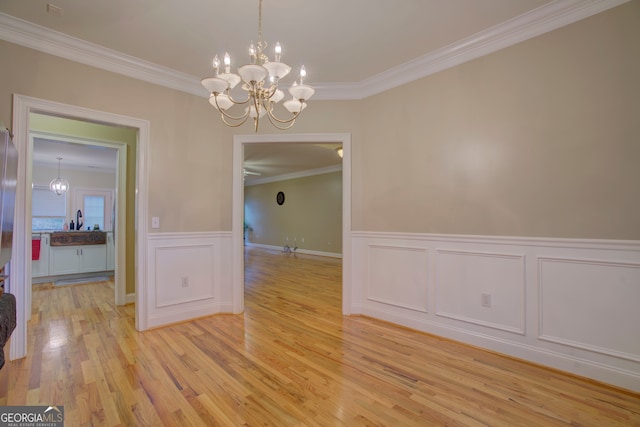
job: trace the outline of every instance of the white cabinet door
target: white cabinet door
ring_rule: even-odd
[[[58,275],[80,273],[81,259],[79,246],[54,246],[50,247],[49,256],[49,275]]]
[[[49,275],[58,275],[91,272],[106,271],[107,262],[106,245],[84,245],[80,246],[63,246],[51,247],[49,253]]]
[[[90,245],[80,246],[81,262],[81,272],[90,272],[105,271],[107,264],[107,252],[106,245]]]
[[[32,277],[44,277],[49,275],[49,243],[50,235],[45,233],[40,235],[40,255],[38,260],[32,260]]]

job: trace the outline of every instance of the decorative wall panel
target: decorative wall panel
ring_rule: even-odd
[[[640,241],[626,241],[446,235],[380,232],[353,232],[350,299],[350,312],[380,319],[432,334],[463,342],[640,392]]]
[[[552,258],[539,258],[540,278],[540,338],[546,340],[640,362],[640,264],[574,259]]]
[[[438,250],[436,260],[436,314],[442,316],[516,333],[525,334],[525,279],[524,256],[517,254],[507,254]]]
[[[428,312],[427,270],[428,258],[426,249],[394,246],[370,245],[368,252],[368,276],[367,299],[408,309],[423,312]]]

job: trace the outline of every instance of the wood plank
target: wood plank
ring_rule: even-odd
[[[590,426],[640,426],[640,395],[459,343],[364,317],[344,317],[341,313],[341,260],[268,251],[249,248],[246,255],[245,313],[241,315],[219,315],[141,333],[135,331],[134,306],[115,307],[112,281],[61,287],[46,284],[34,285],[32,319],[28,326],[28,358],[10,362],[0,371],[0,404],[65,405],[68,426],[100,425],[179,426],[187,425],[358,426],[372,425],[549,426],[573,425]]]

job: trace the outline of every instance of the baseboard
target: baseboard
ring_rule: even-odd
[[[302,254],[319,256],[335,258],[342,258],[342,254],[340,253],[317,251],[297,247],[294,251],[291,247],[289,251],[286,251],[284,246],[277,246],[246,242],[244,246],[276,251],[280,252],[293,254],[297,253]]]
[[[373,317],[508,355],[635,391],[640,391],[640,342],[636,338],[640,317],[636,298],[640,281],[640,242],[610,240],[444,235],[380,232],[357,232],[352,234],[351,297],[348,312]]]

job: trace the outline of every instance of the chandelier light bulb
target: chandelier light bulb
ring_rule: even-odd
[[[305,78],[307,73],[306,72],[305,66],[303,65],[300,70],[300,84],[303,84],[304,78]]]
[[[255,46],[252,41],[249,46],[249,53],[252,65],[256,63],[256,50]]]
[[[228,52],[225,52],[224,58],[225,72],[226,73],[230,73],[230,69],[231,61]]]
[[[275,62],[280,62],[281,58],[282,49],[280,44],[281,43],[277,42],[274,49],[275,53]]]
[[[215,55],[215,56],[212,62],[213,68],[215,72],[215,76],[218,76],[219,72],[220,62],[218,55]]]

